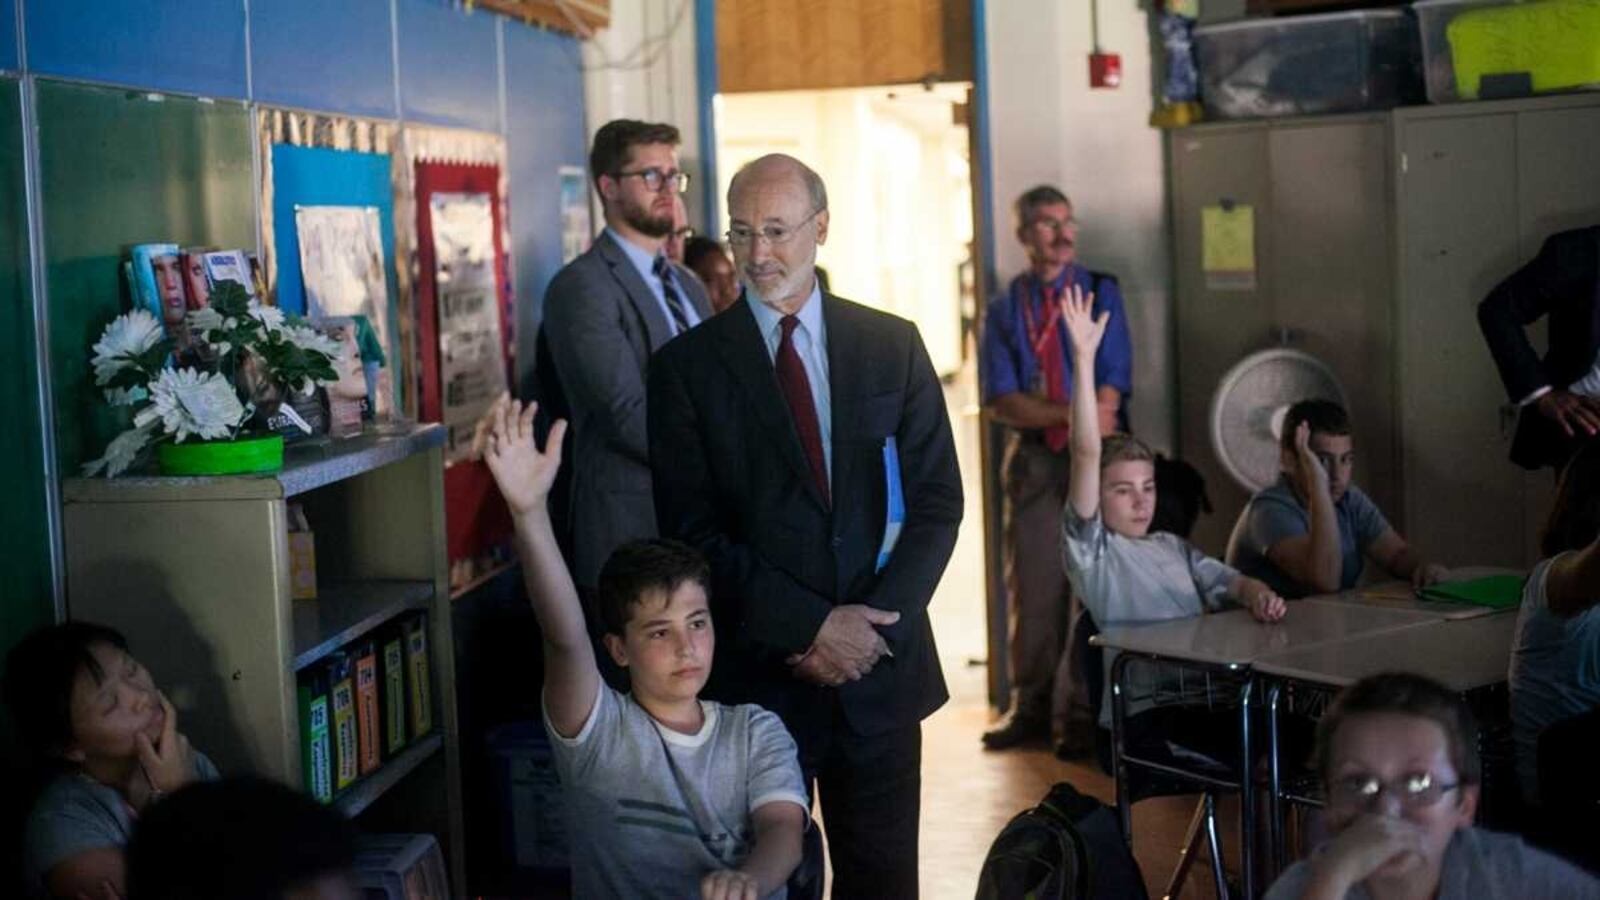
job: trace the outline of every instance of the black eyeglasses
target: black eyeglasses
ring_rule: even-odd
[[[695,236],[695,230],[691,227],[685,226],[673,231],[671,235],[675,238],[687,241]]]
[[[1445,794],[1461,787],[1460,782],[1446,784],[1437,782],[1430,772],[1413,772],[1387,782],[1371,774],[1354,774],[1337,779],[1329,787],[1329,805],[1359,808],[1368,808],[1387,793],[1396,797],[1403,809],[1412,810],[1427,808],[1437,804]]]
[[[670,185],[673,193],[682,193],[686,191],[689,183],[690,177],[688,173],[676,170],[664,171],[657,168],[650,168],[642,170],[627,172],[615,172],[612,177],[619,179],[631,177],[638,177],[642,179],[647,189],[652,192],[660,192],[665,186]]]

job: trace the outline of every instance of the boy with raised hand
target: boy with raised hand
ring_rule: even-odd
[[[1407,579],[1419,588],[1443,579],[1448,572],[1441,566],[1423,561],[1390,525],[1375,503],[1352,482],[1354,449],[1350,419],[1343,407],[1329,400],[1309,399],[1292,404],[1284,419],[1280,450],[1282,474],[1277,482],[1256,493],[1242,511],[1225,552],[1228,563],[1272,586],[1282,596],[1294,598],[1354,589],[1360,577],[1365,558],[1371,559],[1396,578]]]
[[[620,546],[605,563],[599,576],[599,605],[606,649],[630,677],[630,693],[612,691],[601,679],[577,594],[556,542],[545,503],[559,465],[566,422],[556,422],[541,453],[532,438],[535,406],[502,397],[479,425],[485,459],[514,517],[517,549],[544,642],[544,711],[565,796],[572,839],[575,897],[701,897],[707,900],[752,900],[786,896],[785,883],[800,861],[809,808],[793,741],[777,716],[755,705],[728,706],[698,699],[713,662],[714,632],[707,597],[708,568],[698,553],[681,543],[653,538]]]
[[[1170,533],[1149,531],[1156,503],[1153,451],[1135,437],[1119,434],[1102,441],[1092,374],[1095,354],[1106,329],[1109,314],[1093,315],[1093,296],[1074,286],[1062,298],[1062,315],[1071,338],[1075,369],[1071,401],[1071,472],[1062,528],[1063,557],[1074,589],[1098,626],[1189,617],[1218,609],[1229,599],[1247,607],[1259,622],[1276,622],[1285,615],[1285,602],[1263,582],[1245,576]],[[1171,686],[1146,678],[1129,689],[1130,733],[1142,731],[1145,722],[1163,732],[1175,722],[1158,723],[1137,714],[1149,711],[1167,715],[1173,708],[1157,709],[1150,696]],[[1108,679],[1100,716],[1102,726],[1110,726],[1110,686]],[[1229,722],[1221,722],[1217,729],[1225,734]]]

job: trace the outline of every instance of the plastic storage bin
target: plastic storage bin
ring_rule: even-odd
[[[1462,98],[1500,97],[1562,90],[1600,84],[1600,0],[1542,0],[1493,8],[1469,10],[1455,17],[1446,28],[1458,92]]]
[[[1458,92],[1447,30],[1449,25],[1457,16],[1470,10],[1507,5],[1506,0],[1417,0],[1413,5],[1419,28],[1427,98],[1430,103],[1449,103],[1467,99]]]
[[[370,834],[359,838],[355,868],[355,882],[365,900],[449,900],[451,895],[442,854],[435,838],[427,834]]]
[[[1233,22],[1195,28],[1194,36],[1202,78],[1202,100],[1209,115],[1219,118],[1254,118],[1384,109],[1421,100],[1420,51],[1414,20],[1402,10],[1361,10],[1349,12]]]

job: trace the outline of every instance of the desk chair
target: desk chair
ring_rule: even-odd
[[[1217,897],[1231,896],[1223,867],[1215,798],[1228,789],[1229,780],[1236,776],[1230,767],[1218,763],[1199,772],[1192,760],[1179,760],[1161,741],[1124,746],[1124,765],[1120,771],[1115,764],[1114,737],[1098,726],[1105,684],[1104,649],[1090,644],[1090,638],[1100,631],[1086,611],[1074,633],[1085,668],[1084,678],[1097,728],[1096,752],[1102,770],[1116,779],[1119,820],[1125,841],[1132,847],[1131,804],[1149,798],[1199,793],[1201,797],[1190,820],[1181,854],[1163,893],[1163,898],[1176,898],[1197,857],[1202,839],[1206,845]]]

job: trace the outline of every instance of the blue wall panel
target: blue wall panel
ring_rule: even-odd
[[[243,98],[246,94],[245,14],[242,0],[117,0],[33,0],[25,5],[25,18],[28,64],[32,72],[164,90],[187,92],[210,96]]]
[[[251,57],[254,95],[258,101],[292,107],[389,118],[396,117],[390,6],[374,0],[274,0],[250,4]]]
[[[0,0],[0,69],[14,70],[19,68],[18,48],[16,28],[16,0]]]
[[[397,6],[402,114],[404,119],[497,132],[500,128],[498,108],[499,77],[495,28],[496,16],[482,11],[466,15],[447,0],[399,0]]]
[[[585,129],[584,94],[578,41],[565,36],[508,22],[505,28],[508,175],[511,206],[510,219],[516,290],[519,386],[534,362],[534,345],[545,289],[561,265],[561,236],[559,170],[564,165],[586,167],[588,137]]]

